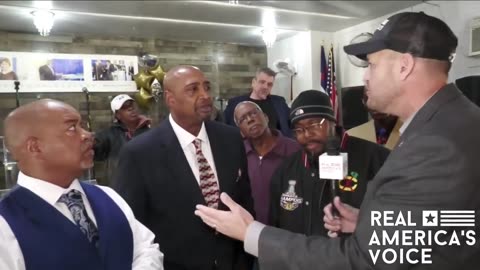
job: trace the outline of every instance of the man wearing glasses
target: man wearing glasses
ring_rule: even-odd
[[[359,209],[364,196],[368,181],[372,179],[383,164],[389,153],[388,149],[371,142],[344,134],[336,134],[335,118],[328,95],[318,90],[309,90],[301,93],[292,104],[290,118],[296,140],[304,148],[286,159],[272,177],[271,186],[269,220],[270,225],[306,235],[322,235],[327,236],[328,230],[324,227],[323,216],[323,208],[332,201],[330,193],[330,182],[319,178],[318,157],[324,153],[328,134],[342,136],[341,151],[348,153],[348,176],[343,180],[338,182],[341,201]]]
[[[273,174],[285,159],[300,149],[299,143],[283,135],[282,132],[276,129],[269,128],[269,118],[256,103],[249,101],[243,101],[238,104],[234,111],[234,119],[244,138],[244,143],[248,164],[248,172],[251,186],[252,196],[254,200],[254,208],[257,220],[264,223],[268,223],[268,213],[270,201],[270,181]]]

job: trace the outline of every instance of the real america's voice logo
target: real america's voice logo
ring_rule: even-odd
[[[476,244],[475,225],[475,210],[425,210],[414,214],[410,211],[371,211],[370,219],[371,225],[374,229],[369,241],[369,247],[368,251],[371,259],[374,265],[380,262],[387,264],[432,264],[432,247],[439,246],[458,246],[465,245],[472,246]]]

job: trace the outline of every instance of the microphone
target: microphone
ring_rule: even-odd
[[[348,171],[348,153],[340,153],[340,139],[336,136],[329,136],[327,139],[326,148],[326,152],[319,156],[319,177],[330,181],[330,190],[332,198],[332,212],[335,217],[339,216],[338,210],[334,207],[333,200],[338,194],[337,186],[339,181],[343,180],[346,176]]]
[[[19,94],[19,90],[20,82],[18,81],[14,81],[14,88],[16,92],[16,107],[17,109],[20,105]]]
[[[83,93],[88,94],[89,94],[89,92],[87,88],[88,87],[83,87],[82,90]]]

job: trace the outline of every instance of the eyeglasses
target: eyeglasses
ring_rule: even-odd
[[[237,121],[238,125],[240,125],[246,120],[249,118],[252,118],[257,116],[260,112],[257,108],[255,109],[250,111],[240,117]]]
[[[320,130],[324,127],[323,122],[324,124],[325,119],[323,119],[319,122],[317,122],[305,127],[301,128],[297,128],[293,129],[294,132],[296,137],[304,135],[307,130],[310,134],[314,132],[315,131]]]

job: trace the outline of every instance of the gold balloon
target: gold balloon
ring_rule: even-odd
[[[160,64],[157,64],[154,68],[149,71],[149,74],[153,75],[158,81],[159,82],[161,83],[165,75],[165,73]]]
[[[138,105],[143,108],[148,109],[153,100],[153,96],[145,89],[144,88],[140,88],[139,93],[138,91],[135,95],[135,100]]]
[[[150,93],[151,93],[151,85],[155,78],[153,75],[148,74],[145,70],[141,70],[140,72],[134,75],[134,80],[138,89],[142,89],[142,88]]]

